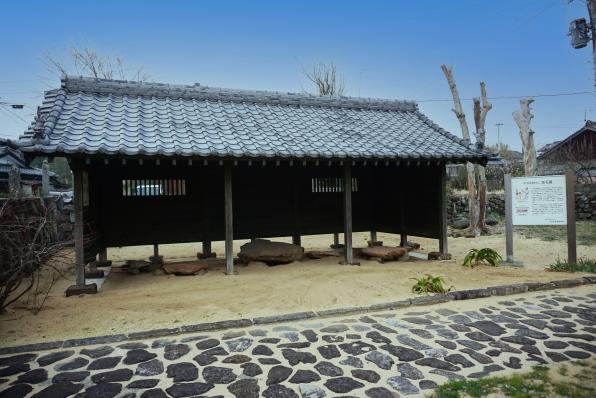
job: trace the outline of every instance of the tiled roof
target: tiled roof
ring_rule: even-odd
[[[224,89],[199,86],[185,86],[69,77],[62,80],[61,88],[47,92],[35,120],[19,142],[23,151],[45,153],[169,156],[226,157],[336,158],[417,159],[477,160],[486,161],[487,155],[437,126],[419,111],[416,103],[404,101],[318,96],[302,94]]]

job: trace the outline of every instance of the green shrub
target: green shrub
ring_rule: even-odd
[[[483,263],[492,266],[497,267],[502,260],[502,257],[495,250],[488,248],[481,249],[471,249],[465,257],[462,265],[470,268]]]
[[[419,294],[440,293],[445,293],[451,290],[451,286],[448,290],[443,286],[444,280],[439,276],[434,276],[430,274],[426,274],[426,276],[419,278],[410,278],[416,280],[416,282],[412,288],[412,292]]]
[[[565,261],[558,260],[556,262],[548,265],[546,265],[546,270],[556,272],[585,272],[596,273],[596,259],[581,258],[575,263],[569,263]]]

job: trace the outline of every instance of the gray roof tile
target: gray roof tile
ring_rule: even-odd
[[[276,157],[353,158],[477,160],[486,161],[487,155],[440,128],[419,111],[414,102],[342,97],[315,96],[306,94],[237,90],[196,86],[187,86],[67,77],[62,80],[61,88],[47,92],[36,118],[19,142],[24,151],[48,153],[62,153],[207,156],[214,157]]]

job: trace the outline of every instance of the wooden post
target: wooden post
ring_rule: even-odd
[[[84,242],[83,209],[83,171],[79,169],[73,169],[73,194],[75,219],[74,232],[75,254],[75,263],[76,285],[78,287],[82,287],[85,285],[84,262]]]
[[[98,256],[98,261],[100,264],[108,262],[107,261],[107,249],[106,247],[102,247],[99,251]]]
[[[225,248],[226,270],[226,275],[234,275],[233,230],[233,217],[232,194],[232,167],[230,163],[226,163],[224,166],[224,186],[225,208]]]
[[[330,248],[335,249],[339,249],[341,246],[339,242],[339,233],[333,233],[333,244],[330,245]]]
[[[158,258],[159,256],[159,245],[157,244],[153,244],[153,252],[154,252],[153,256],[154,258]]]
[[[49,165],[47,161],[48,160],[44,160],[42,164],[42,186],[41,195],[42,197],[46,197],[50,195],[50,188],[49,169]]]
[[[406,201],[405,190],[401,188],[399,193],[400,197],[400,207],[399,211],[400,215],[400,231],[401,229],[400,238],[400,247],[407,247],[407,236],[405,219],[406,215],[406,205],[407,205]]]
[[[522,263],[514,260],[513,253],[513,220],[512,216],[513,212],[512,205],[512,197],[511,174],[505,174],[504,179],[505,205],[505,212],[506,224],[505,235],[506,241],[506,259],[502,263],[502,265],[517,266],[521,266]]]
[[[566,191],[567,213],[567,231],[568,253],[568,257],[567,262],[570,264],[577,264],[576,232],[575,205],[575,174],[570,169],[565,173],[566,179]]]
[[[371,231],[370,232],[370,240],[373,242],[377,242],[377,231],[373,231],[375,230]]]
[[[343,264],[347,265],[356,265],[353,258],[352,235],[352,182],[351,163],[347,161],[344,166],[344,252],[345,256]]]
[[[406,247],[407,245],[407,238],[408,240],[407,234],[403,233],[401,233],[400,236],[400,246],[402,247]]]
[[[85,284],[85,270],[84,247],[84,235],[83,212],[84,208],[83,175],[83,170],[77,167],[73,169],[73,195],[75,220],[74,231],[75,257],[75,268],[76,284],[67,288],[66,293],[67,298],[68,296],[97,292],[97,287],[95,283],[88,285]]]
[[[300,215],[299,217],[300,209],[300,186],[298,182],[302,180],[299,178],[295,178],[295,181],[293,185],[293,219],[294,233],[292,236],[292,243],[295,245],[301,246],[300,223]],[[296,169],[295,175],[299,176],[301,172]]]
[[[203,258],[207,258],[212,257],[212,251],[211,242],[210,240],[206,240],[202,242],[202,256]]]
[[[440,169],[440,193],[439,206],[440,228],[439,249],[440,253],[444,255],[448,254],[448,234],[447,211],[447,202],[446,179],[446,166],[441,164]]]

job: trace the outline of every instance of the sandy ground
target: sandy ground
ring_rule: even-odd
[[[449,250],[455,257],[450,261],[434,262],[420,261],[380,263],[361,260],[361,266],[340,266],[337,258],[306,261],[273,267],[260,266],[238,267],[239,276],[226,276],[220,268],[211,269],[207,274],[196,276],[174,276],[147,274],[132,275],[112,273],[102,288],[100,294],[65,298],[63,292],[72,282],[72,278],[59,280],[54,287],[43,310],[35,316],[30,312],[26,298],[0,316],[0,346],[136,331],[244,317],[251,317],[308,310],[365,305],[411,297],[412,278],[428,273],[443,276],[449,286],[462,289],[528,281],[543,281],[581,276],[548,272],[542,269],[543,265],[566,257],[565,242],[548,242],[515,236],[515,257],[526,265],[523,269],[504,267],[493,268],[482,266],[471,270],[460,265],[464,255],[471,248],[491,247],[504,254],[504,235],[495,235],[476,239],[456,238],[449,240]],[[160,251],[166,262],[193,258],[201,244],[160,245]],[[152,254],[152,246],[108,249],[108,257],[116,262],[128,259],[143,259]],[[332,241],[332,235],[304,236],[302,243],[306,250],[326,248]],[[435,240],[412,238],[423,246],[421,251],[438,250]],[[578,256],[596,257],[596,247],[578,246]],[[398,245],[399,236],[380,234],[378,238],[388,245]],[[354,246],[365,246],[368,234],[361,233],[354,236]],[[223,253],[223,242],[214,242],[213,249],[218,253]],[[237,251],[242,242],[235,242]]]

